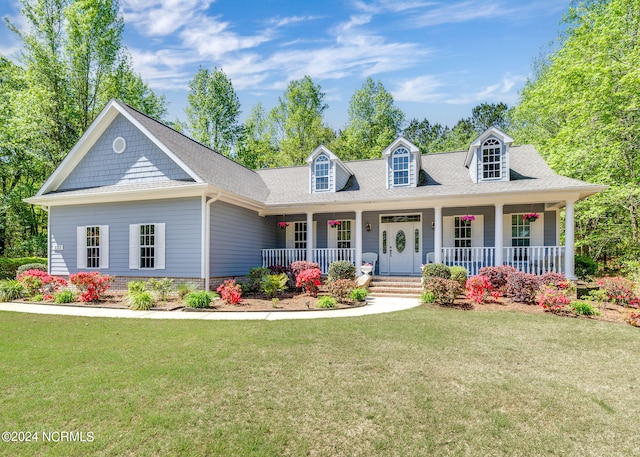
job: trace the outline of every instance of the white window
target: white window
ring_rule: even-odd
[[[77,227],[77,269],[104,269],[109,268],[109,226],[103,225],[96,225],[94,226],[81,226]]]
[[[522,214],[512,214],[511,217],[511,246],[531,246],[531,221],[523,219]]]
[[[129,252],[129,263],[130,269],[146,269],[150,270],[165,269],[165,223],[147,224],[130,224]]]
[[[330,164],[329,159],[326,155],[322,154],[315,159],[315,191],[324,191],[329,190],[329,170]]]
[[[332,227],[330,226],[327,227],[328,233],[328,241],[327,248],[333,248],[349,249],[354,247],[352,229],[355,224],[355,220],[338,220],[339,224]]]
[[[472,225],[470,220],[465,220],[460,217],[454,217],[454,247],[472,247]]]
[[[294,222],[294,230],[293,234],[294,236],[294,240],[293,247],[297,249],[306,249],[307,241],[307,222]]]
[[[485,141],[482,146],[482,179],[497,179],[501,178],[501,143],[497,140],[492,138]]]
[[[408,150],[403,147],[396,149],[392,155],[393,177],[393,185],[398,186],[409,185],[409,159],[410,155]]]

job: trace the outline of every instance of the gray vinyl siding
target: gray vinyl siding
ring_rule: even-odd
[[[77,251],[76,226],[102,225],[109,225],[109,268],[97,270],[105,274],[120,276],[183,277],[201,277],[201,202],[200,198],[185,198],[181,199],[66,206],[50,208],[50,234],[51,242],[63,246],[63,250],[51,252],[51,273],[61,275],[77,273]],[[166,223],[165,254],[166,269],[161,270],[129,270],[129,225],[139,223]]]
[[[336,171],[335,175],[336,179],[335,188],[336,190],[340,190],[344,188],[348,181],[351,175],[342,167],[335,163],[334,162],[334,166]]]
[[[122,115],[118,115],[59,188],[59,190],[70,190],[137,182],[172,180],[192,180],[187,173],[174,162],[146,136],[142,133]],[[126,150],[121,154],[116,154],[112,148],[113,140],[120,136],[126,140]]]
[[[252,211],[223,202],[216,202],[211,205],[211,254],[210,277],[218,277],[247,275],[249,268],[262,266],[262,248],[276,248],[276,235],[278,231],[277,223],[280,219],[272,217],[262,217]]]

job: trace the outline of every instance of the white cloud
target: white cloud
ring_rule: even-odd
[[[489,101],[502,101],[508,104],[513,104],[517,101],[518,95],[517,91],[513,90],[516,84],[525,82],[527,78],[522,75],[515,75],[507,74],[498,82],[484,87],[475,92],[468,94],[461,94],[445,101],[449,104],[459,105]]]
[[[167,36],[203,17],[204,13],[214,1],[212,0],[124,0],[122,6],[126,23],[131,26],[135,27],[142,35],[151,36]]]
[[[438,80],[438,78],[432,75],[423,75],[412,79],[401,82],[396,90],[391,92],[395,101],[424,102],[430,103],[442,101],[444,96],[441,92],[437,92],[438,89],[444,86],[444,83]]]

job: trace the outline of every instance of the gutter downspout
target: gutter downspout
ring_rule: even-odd
[[[210,247],[211,241],[210,224],[211,204],[217,201],[221,196],[220,190],[215,196],[208,200],[205,194],[202,197],[202,255],[202,262],[201,269],[203,278],[205,281],[205,290],[209,291],[210,283]]]

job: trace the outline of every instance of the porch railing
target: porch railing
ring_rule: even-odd
[[[345,260],[355,264],[355,249],[351,248],[316,248],[312,250],[313,259],[319,266],[323,274],[327,273],[329,265],[333,262],[339,260]],[[262,249],[262,264],[264,268],[273,265],[280,265],[287,266],[296,261],[307,260],[306,255],[306,249]]]
[[[451,247],[443,248],[443,264],[450,266],[461,266],[467,269],[470,275],[477,275],[480,268],[487,266],[494,265],[495,253],[495,248],[489,247],[469,247],[463,248]]]
[[[524,246],[520,247],[503,247],[503,264],[508,265],[527,273],[542,274],[547,272],[564,273],[564,266],[565,246]],[[495,259],[495,247],[477,247],[465,248],[445,247],[443,251],[443,263],[449,266],[459,265],[467,269],[470,275],[477,275],[481,267],[494,265]]]

